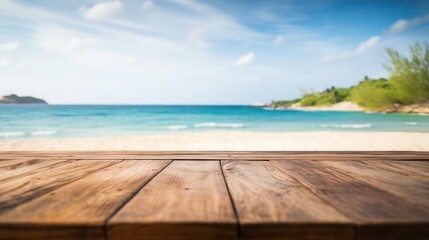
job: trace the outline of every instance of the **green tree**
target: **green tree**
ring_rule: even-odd
[[[400,54],[395,50],[391,49],[387,49],[390,62],[384,66],[391,73],[391,77],[390,79],[395,88],[395,95],[398,102],[404,104],[420,103],[429,101],[429,46],[427,42],[421,43],[416,42],[414,45],[410,46],[410,56],[408,57]]]
[[[388,80],[381,78],[379,79],[371,80],[367,79],[362,81],[357,85],[351,88],[350,92],[351,96],[351,100],[361,106],[367,109],[374,110],[384,110],[390,108],[394,108],[394,105],[396,102],[394,85]]]

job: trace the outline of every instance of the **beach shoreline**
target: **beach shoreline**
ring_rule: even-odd
[[[177,150],[192,151],[215,150],[272,151],[286,151],[290,150],[301,151],[381,151],[385,150],[394,151],[429,151],[429,133],[425,132],[353,132],[331,131],[307,132],[261,132],[239,131],[215,131],[211,132],[178,133],[170,134],[126,136],[94,137],[55,138],[33,139],[14,139],[0,140],[0,151],[62,151],[71,150],[75,151],[94,150],[154,150],[158,151]]]
[[[329,106],[301,106],[298,104],[293,104],[289,106],[285,106],[273,107],[268,106],[268,108],[271,108],[275,110],[287,110],[308,111],[333,111],[354,112],[363,112],[367,111],[363,108],[353,103],[344,101],[344,102],[337,103]]]
[[[370,111],[356,104],[347,101],[343,101],[332,105],[324,106],[300,106],[300,104],[294,104],[286,106],[275,106],[275,107],[268,105],[263,107],[267,109],[278,110],[286,110],[309,111],[330,111],[353,112],[365,112]],[[373,112],[387,113],[391,113],[414,114],[429,114],[429,103],[417,103],[419,104],[400,105],[389,108],[382,110],[375,111]]]

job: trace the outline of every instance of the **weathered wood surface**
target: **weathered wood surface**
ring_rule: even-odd
[[[58,226],[66,230],[68,235],[79,236],[79,239],[104,239],[104,224],[108,218],[153,177],[165,167],[170,161],[161,160],[153,161],[145,161],[132,160],[128,161],[123,161],[86,176],[63,187],[42,196],[34,200],[21,205],[0,215],[0,236],[6,236],[11,239],[23,239],[28,238],[29,231],[34,236],[41,239],[58,238],[65,239],[69,238],[60,233],[60,237],[49,232],[49,228],[53,226]],[[26,229],[26,232],[20,231],[8,235],[10,226]],[[83,230],[75,226],[84,226]]]
[[[83,160],[81,161],[62,162],[62,164],[51,165],[50,168],[45,169],[42,171],[31,171],[24,174],[19,178],[15,178],[3,181],[0,181],[0,213],[2,213],[36,198],[44,195],[67,184],[83,177],[90,173],[94,172],[108,166],[116,164],[121,161],[97,161]]]
[[[286,239],[298,239],[304,235],[311,239],[353,239],[354,233],[353,225],[346,217],[287,174],[274,166],[268,161],[222,161],[223,169],[225,173],[225,178],[238,213],[238,219],[240,223],[240,235],[242,238],[257,239],[264,239],[268,236]]]
[[[171,164],[140,192],[110,220],[108,233],[109,239],[122,240],[128,240],[141,239],[144,235],[146,239],[237,239],[237,227],[235,215],[223,177],[219,162],[213,161],[176,161]]]
[[[272,161],[273,165],[278,167],[294,178],[345,215],[357,224],[356,235],[360,239],[372,239],[374,234],[380,229],[384,229],[382,236],[378,236],[373,239],[407,239],[411,236],[415,236],[416,230],[410,225],[403,228],[404,223],[421,223],[424,238],[415,238],[418,239],[426,239],[429,235],[429,215],[427,211],[422,211],[422,208],[405,199],[391,193],[391,191],[395,191],[382,186],[369,183],[365,177],[360,177],[354,176],[348,172],[326,165],[319,161],[304,161],[297,160],[293,161]],[[402,191],[418,192],[421,189],[414,189],[411,187]]]
[[[81,239],[103,240],[114,239],[315,239],[362,240],[429,239],[429,152],[277,152],[211,151],[197,152],[187,151],[149,152],[125,151],[87,151],[83,152],[0,152],[0,239],[44,239],[76,240]]]

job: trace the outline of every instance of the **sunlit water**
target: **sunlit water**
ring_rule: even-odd
[[[0,105],[0,139],[68,137],[73,136],[77,137],[131,135],[205,131],[213,131],[217,130],[228,131],[261,131],[280,132],[303,131],[390,131],[429,132],[429,116],[414,114],[392,114],[353,112],[310,112],[286,110],[279,111],[243,106],[139,106],[135,105],[123,106],[53,105]]]

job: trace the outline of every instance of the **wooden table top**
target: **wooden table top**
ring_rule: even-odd
[[[15,239],[46,240],[53,239],[70,240],[199,239],[301,239],[340,240],[359,239],[366,240],[429,239],[429,152],[282,152],[208,151],[200,152],[178,151],[138,151],[88,152],[0,152],[0,239]]]

